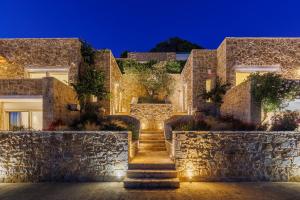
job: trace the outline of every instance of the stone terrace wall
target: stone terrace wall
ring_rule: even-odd
[[[131,106],[130,115],[140,120],[142,129],[162,129],[164,121],[172,116],[173,112],[173,108],[172,104],[144,104],[140,103],[142,104],[131,104]]]
[[[79,116],[79,111],[70,111],[68,108],[68,104],[78,104],[77,95],[75,91],[69,86],[52,77],[43,78],[43,128],[48,129],[51,123],[57,120],[60,120],[65,123],[68,124],[75,118]]]
[[[172,61],[176,60],[176,53],[174,52],[129,52],[128,55],[128,59],[132,59],[138,61],[149,61],[153,60],[160,61]]]
[[[234,180],[247,181],[300,181],[300,132],[173,132],[173,136],[175,147],[175,158],[177,170],[181,179],[186,180],[189,176],[192,180],[203,181],[230,181]]]
[[[244,82],[234,87],[229,90],[228,90],[223,99],[223,103],[224,102],[221,106],[221,115],[224,116],[231,116],[242,121],[249,123],[253,123],[257,124],[261,122],[261,108],[258,103],[255,103],[253,97],[252,99],[251,90],[251,82]]]
[[[0,96],[3,95],[42,95],[43,92],[42,87],[42,79],[0,79]]]
[[[77,78],[79,66],[81,59],[81,51],[80,53],[81,45],[79,39],[73,38],[47,38],[39,39],[0,39],[0,79],[8,78],[24,78],[24,68],[29,66],[34,67],[69,67],[69,78],[70,82],[75,82]]]
[[[222,71],[226,70],[227,81],[233,85],[235,85],[235,76],[234,65],[253,65],[257,66],[264,65],[274,65],[278,64],[282,66],[282,73],[285,78],[294,79],[300,79],[300,73],[298,72],[300,63],[300,38],[225,38],[226,46],[226,58],[225,69],[220,70]]]
[[[52,181],[109,181],[118,180],[124,176],[128,164],[128,132],[0,132],[0,182],[29,182]]]

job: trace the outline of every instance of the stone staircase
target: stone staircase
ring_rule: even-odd
[[[124,181],[124,188],[144,188],[148,189],[153,188],[179,188],[180,185],[179,180],[177,177],[177,172],[175,167],[175,163],[170,159],[166,150],[165,144],[165,140],[164,136],[163,131],[159,130],[149,130],[145,131],[142,131],[140,137],[140,143],[138,152],[135,158],[129,163],[128,167],[127,176]]]

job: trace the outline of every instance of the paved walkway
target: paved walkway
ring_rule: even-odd
[[[125,190],[122,183],[49,183],[27,184],[0,184],[0,199],[3,200],[107,200],[155,200],[164,199],[169,200],[173,199],[188,200],[270,200],[300,200],[300,183],[257,183],[254,182],[250,183],[182,183],[180,189],[174,190]]]

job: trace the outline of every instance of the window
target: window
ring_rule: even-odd
[[[238,85],[247,80],[247,79],[250,75],[252,73],[244,72],[236,72],[236,85]]]
[[[15,130],[17,128],[25,128],[25,129],[29,128],[29,113],[27,112],[9,112],[9,130]]]
[[[9,120],[8,119],[9,126],[9,130],[24,129],[42,130],[43,120],[42,112],[40,111],[31,111],[33,112],[27,111],[21,112],[8,112],[8,116]]]
[[[210,79],[206,79],[206,92],[210,92],[212,88],[212,80]],[[208,99],[207,102],[210,102],[210,99]]]

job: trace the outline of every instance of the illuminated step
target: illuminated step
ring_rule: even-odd
[[[155,188],[178,188],[180,187],[180,183],[178,178],[162,179],[141,179],[129,178],[125,178],[124,183],[124,187],[127,188],[133,189],[136,188],[140,189],[142,188],[146,189]]]
[[[164,178],[176,178],[177,176],[177,171],[175,170],[128,170],[127,173],[127,177],[130,178]]]

